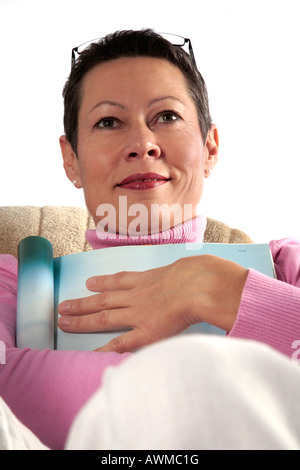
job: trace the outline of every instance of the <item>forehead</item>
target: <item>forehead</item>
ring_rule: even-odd
[[[188,97],[189,96],[187,84],[184,76],[180,69],[168,61],[163,59],[144,57],[137,57],[133,58],[122,58],[114,60],[98,65],[88,72],[84,78],[82,85],[82,105],[87,104],[95,99],[102,97],[106,99],[120,98],[125,99],[132,95],[136,96],[140,95],[144,95],[146,99],[149,95],[170,94],[175,94]]]

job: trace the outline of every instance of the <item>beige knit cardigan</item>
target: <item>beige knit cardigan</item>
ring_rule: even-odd
[[[11,254],[17,257],[17,248],[19,243],[24,237],[32,235],[37,235],[45,237],[52,243],[55,257],[73,253],[91,250],[91,247],[85,239],[85,231],[91,228],[95,228],[94,222],[87,209],[79,207],[53,206],[36,207],[34,206],[8,206],[4,207],[0,207],[0,254]],[[251,243],[252,241],[246,234],[237,229],[233,229],[221,222],[208,218],[207,221],[207,226],[204,237],[204,242],[209,243]]]

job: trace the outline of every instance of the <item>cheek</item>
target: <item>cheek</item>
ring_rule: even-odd
[[[199,129],[192,123],[187,123],[184,129],[178,130],[174,136],[173,134],[172,143],[173,149],[177,149],[181,154],[185,156],[185,160],[192,162],[198,157],[202,155],[204,150],[204,146],[201,134]]]
[[[202,142],[198,138],[192,138],[186,139],[185,141],[178,139],[178,145],[174,146],[174,151],[173,155],[177,157],[174,158],[174,162],[178,167],[178,168],[187,173],[190,178],[194,178],[201,177],[204,169],[204,148]]]
[[[198,136],[194,137],[192,135],[188,142],[190,143],[180,147],[180,152],[178,153],[177,164],[182,177],[182,181],[184,185],[182,189],[182,196],[184,199],[184,203],[195,204],[199,204],[203,191],[204,175],[204,171],[205,149],[201,140]],[[184,158],[180,157],[184,154]]]
[[[108,165],[103,164],[102,160],[98,158],[93,158],[87,154],[80,155],[78,151],[80,166],[79,164],[80,172],[80,176],[86,204],[91,213],[94,213],[99,204],[103,203],[103,201],[107,202],[108,196],[108,191],[109,171]]]
[[[84,145],[78,146],[78,159],[79,167],[83,184],[87,186],[95,181],[99,180],[104,179],[108,168],[108,162],[104,155],[105,155],[99,146],[97,147],[88,142],[86,144],[84,141]]]

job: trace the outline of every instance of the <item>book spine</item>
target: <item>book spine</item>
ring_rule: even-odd
[[[49,348],[54,349],[54,290],[53,267],[53,248],[50,242],[44,238],[36,236],[25,237],[20,243],[18,250],[18,280],[17,303],[17,317],[16,342],[18,348],[44,349]]]

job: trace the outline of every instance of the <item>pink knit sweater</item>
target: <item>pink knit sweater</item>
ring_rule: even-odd
[[[6,344],[6,364],[0,364],[0,395],[6,402],[19,419],[37,435],[43,443],[53,449],[63,449],[70,426],[77,412],[101,384],[104,371],[110,366],[117,366],[131,354],[104,353],[76,351],[62,351],[19,349],[15,348],[17,273],[17,260],[9,255],[0,255],[0,341]],[[300,243],[293,239],[270,242],[278,280],[274,280],[252,270],[249,271],[237,319],[233,328],[228,335],[232,337],[247,338],[266,343],[289,357],[294,353],[293,342],[300,339]],[[141,241],[144,243],[171,243],[191,241],[187,236],[191,228],[196,231],[195,241],[201,241],[205,228],[205,219],[200,217],[175,230],[171,230],[168,238],[160,235]],[[88,231],[87,238],[94,249],[119,244],[131,244],[133,240],[99,240],[93,232]]]

